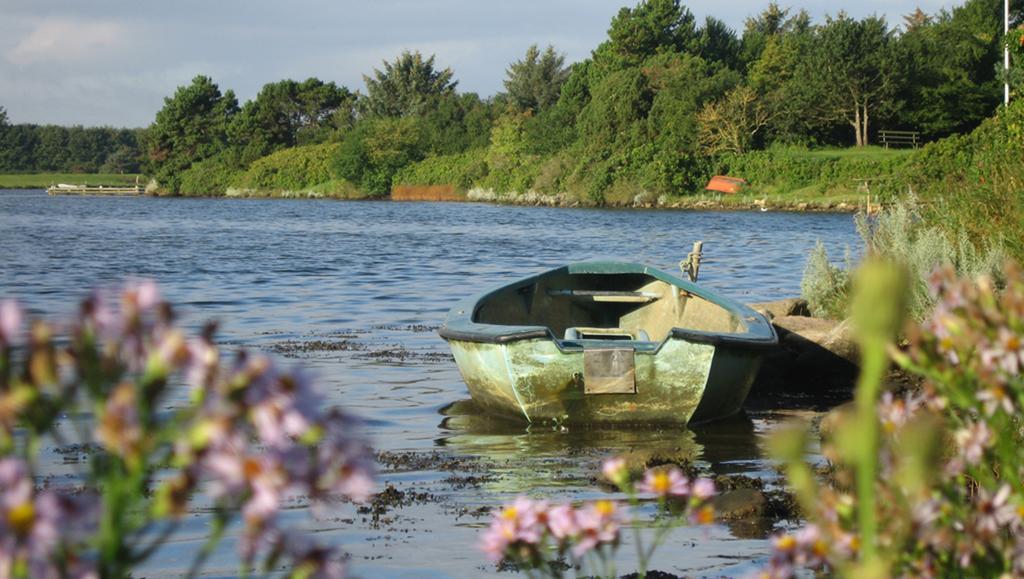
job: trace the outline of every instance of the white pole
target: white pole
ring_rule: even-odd
[[[1010,96],[1009,79],[1009,71],[1010,67],[1008,38],[1009,28],[1009,0],[1004,0],[1004,71],[1007,75],[1004,85],[1004,105],[1008,105]]]

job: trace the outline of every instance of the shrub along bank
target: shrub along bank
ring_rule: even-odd
[[[360,190],[347,181],[337,178],[331,168],[331,161],[338,147],[336,143],[323,144],[295,147],[281,150],[256,160],[245,170],[239,169],[237,161],[229,154],[222,154],[194,164],[180,175],[180,195],[209,196],[309,197],[358,198],[367,197]]]

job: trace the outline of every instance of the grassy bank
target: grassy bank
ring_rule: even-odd
[[[45,188],[60,183],[95,186],[132,186],[136,184],[136,177],[140,178],[139,183],[145,185],[146,181],[144,176],[133,174],[74,173],[39,173],[37,174],[0,174],[0,189],[36,189]]]
[[[401,169],[394,177],[395,189],[449,186],[464,194],[468,200],[530,205],[634,207],[659,207],[693,209],[775,209],[801,211],[852,211],[870,199],[874,202],[895,198],[897,173],[912,151],[877,148],[812,150],[795,146],[724,157],[708,164],[704,173],[694,180],[702,185],[692,189],[666,191],[648,187],[636,180],[624,178],[612,182],[600,191],[586,189],[583,177],[572,173],[569,161],[558,156],[524,158],[513,164],[480,150],[455,155],[430,157]],[[713,174],[727,174],[746,179],[750,184],[741,194],[725,195],[703,190],[702,186]]]
[[[886,149],[879,147],[811,150],[798,147],[776,147],[766,150],[722,157],[716,165],[717,172],[744,178],[750,183],[750,194],[803,198],[811,201],[821,197],[847,199],[851,197],[863,197],[869,194],[887,199],[897,196],[903,189],[899,173],[901,168],[914,153],[913,149]]]
[[[217,156],[195,164],[179,176],[179,195],[186,196],[219,197],[305,198],[362,199],[371,197],[347,181],[335,177],[328,164],[337,150],[337,144],[329,143],[284,149],[259,159],[245,168],[239,166],[236,160],[229,157]],[[165,194],[158,189],[158,194]]]

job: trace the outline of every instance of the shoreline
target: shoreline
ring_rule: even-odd
[[[788,199],[772,199],[768,194],[759,198],[750,195],[736,196],[713,196],[695,195],[691,197],[680,197],[664,201],[619,203],[621,202],[592,203],[560,196],[522,195],[481,196],[461,195],[457,198],[432,199],[418,198],[396,198],[392,196],[361,196],[335,195],[309,191],[266,191],[248,190],[245,194],[223,195],[208,194],[204,195],[163,194],[145,193],[139,196],[170,198],[239,199],[335,200],[342,201],[388,201],[402,203],[422,202],[441,203],[482,203],[500,206],[636,210],[721,211],[753,212],[824,213],[853,213],[876,210],[884,204],[872,201],[869,206],[865,198],[856,199],[852,197],[822,200],[804,198]],[[0,190],[37,190],[46,192],[44,187],[0,187]],[[68,196],[95,196],[90,194],[73,194]],[[105,197],[110,195],[94,195]]]

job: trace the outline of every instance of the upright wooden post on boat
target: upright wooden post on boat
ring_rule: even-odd
[[[702,251],[703,241],[696,241],[693,246],[693,250],[689,253],[687,257],[680,265],[682,270],[689,278],[690,282],[696,282],[699,275],[699,270],[702,258]]]

